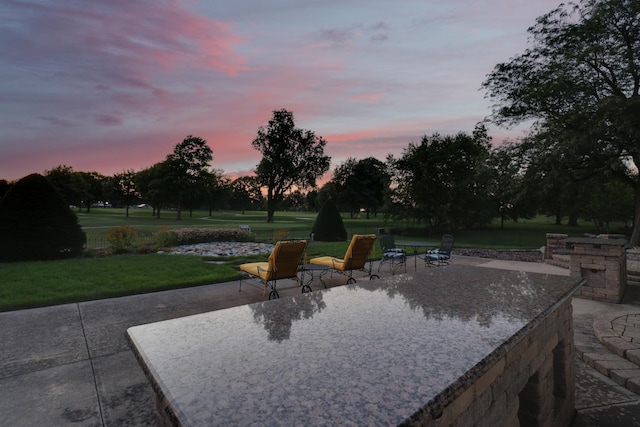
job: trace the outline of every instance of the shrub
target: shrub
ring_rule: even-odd
[[[119,226],[109,231],[105,236],[113,253],[126,253],[131,251],[135,246],[138,235],[136,230],[129,226]]]
[[[170,247],[177,245],[177,238],[176,234],[171,232],[167,227],[163,227],[152,234],[151,241],[152,246],[158,249]]]
[[[15,184],[0,201],[0,261],[45,260],[67,258],[81,255],[86,241],[86,236],[79,224],[76,216],[69,207],[62,196],[49,182],[46,178],[39,174],[31,174],[19,180]]]
[[[273,241],[274,243],[279,241],[286,240],[288,240],[287,239],[289,235],[289,230],[283,229],[279,230],[277,230],[273,231]]]
[[[314,239],[321,241],[343,241],[347,240],[347,232],[339,212],[337,208],[331,199],[328,199],[322,206],[317,216],[312,229],[312,233],[314,233]]]

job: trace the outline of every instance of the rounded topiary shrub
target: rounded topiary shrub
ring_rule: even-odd
[[[12,261],[57,259],[77,256],[81,254],[86,241],[86,237],[79,224],[76,216],[69,207],[62,196],[49,182],[46,178],[38,174],[31,174],[19,180],[15,184],[0,201],[0,261]]]
[[[347,238],[347,232],[339,212],[337,208],[331,199],[328,199],[322,206],[316,218],[312,231],[315,240],[324,241],[345,241]]]

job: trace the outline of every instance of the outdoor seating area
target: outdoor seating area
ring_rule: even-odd
[[[299,267],[302,263],[307,244],[307,240],[299,240],[297,241],[283,241],[277,242],[267,262],[262,262],[246,263],[239,266],[240,270],[252,278],[260,280],[263,284],[264,294],[269,290],[269,299],[277,299],[279,296],[276,285],[277,281],[281,279],[292,279],[296,280],[301,288],[302,293],[311,292],[311,288],[302,282],[298,277]],[[241,291],[242,283],[242,278],[238,289]]]
[[[310,264],[323,265],[328,266],[332,272],[337,272],[347,277],[347,284],[356,283],[356,279],[352,276],[354,271],[363,271],[368,275],[370,280],[379,278],[377,274],[372,274],[372,264],[370,254],[374,246],[377,236],[373,234],[364,235],[354,234],[343,258],[342,259],[329,256],[317,257],[310,260]],[[368,269],[365,265],[369,264]]]
[[[373,272],[373,253],[378,236],[374,234],[354,234],[343,258],[338,258],[331,256],[322,256],[306,261],[307,240],[281,241],[277,242],[267,261],[241,264],[239,268],[247,278],[259,281],[263,289],[263,294],[268,295],[268,300],[280,298],[276,281],[286,279],[295,280],[303,293],[311,292],[311,284],[316,277],[326,289],[323,277],[327,272],[343,274],[347,279],[346,284],[357,283],[353,272],[362,271],[372,280],[380,277]],[[440,246],[436,249],[427,251],[421,256],[417,250],[422,247],[432,247],[437,245],[429,242],[399,242],[398,246],[393,235],[384,234],[380,236],[381,255],[377,270],[378,273],[387,266],[393,275],[401,269],[407,272],[407,251],[399,245],[413,247],[414,261],[419,257],[425,261],[427,267],[448,265],[451,261],[451,253],[453,246],[453,236],[447,234],[443,236]],[[240,280],[239,291],[241,291],[243,280]],[[305,275],[310,277],[305,281]]]

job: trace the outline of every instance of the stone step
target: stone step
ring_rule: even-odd
[[[576,342],[576,351],[578,355],[585,363],[613,380],[617,383],[635,393],[640,394],[640,311],[610,314],[598,317],[593,322],[593,334],[601,346],[590,342]]]

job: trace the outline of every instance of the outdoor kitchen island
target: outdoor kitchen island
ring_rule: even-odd
[[[452,425],[570,425],[574,415],[575,373],[571,297],[583,279],[455,265],[377,280],[361,282],[300,295],[134,327],[127,331],[129,342],[156,393],[159,425],[207,426],[212,425]]]

